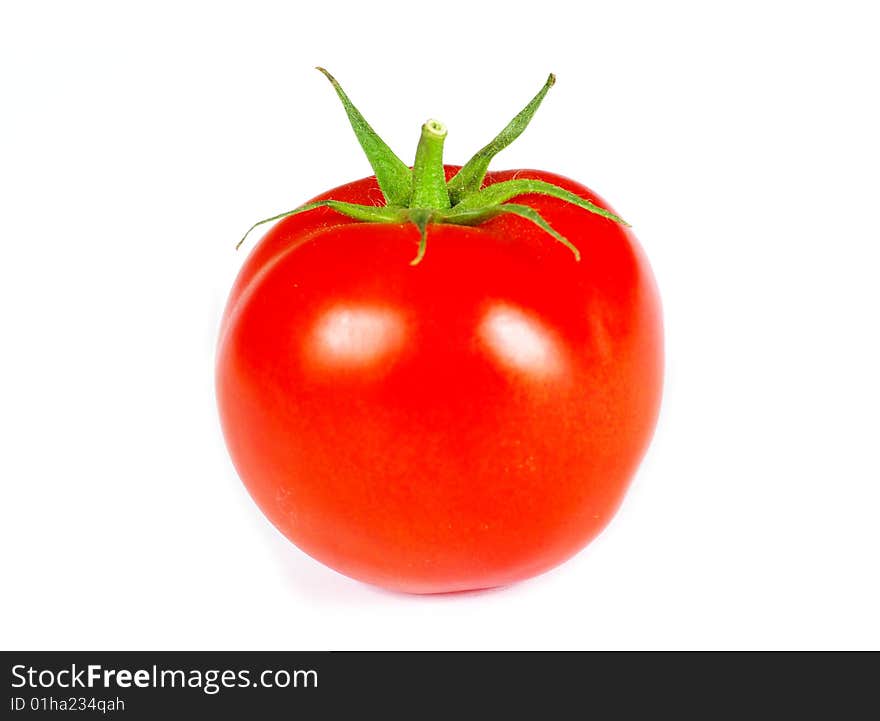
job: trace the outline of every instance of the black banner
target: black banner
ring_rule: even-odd
[[[594,653],[232,652],[2,652],[7,688],[3,717],[12,719],[51,715],[58,718],[189,719],[211,716],[269,719],[332,718],[354,712],[384,718],[414,718],[444,714],[456,719],[483,714],[538,718],[584,717],[600,710],[611,717],[664,713],[695,713],[710,717],[720,712],[748,713],[750,717],[793,713],[797,708],[839,716],[876,711],[877,701],[871,690],[880,674],[880,658],[877,654],[717,653]]]

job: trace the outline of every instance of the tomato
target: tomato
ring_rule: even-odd
[[[221,423],[233,462],[247,489],[270,521],[303,551],[345,575],[387,588],[413,593],[436,593],[501,586],[544,572],[575,554],[600,532],[613,516],[647,447],[658,415],[663,373],[663,340],[659,296],[647,259],[629,228],[554,197],[527,193],[515,201],[534,209],[581,252],[580,262],[529,218],[500,214],[474,226],[430,224],[430,249],[417,266],[410,263],[421,232],[413,223],[360,223],[326,206],[281,219],[252,251],[235,282],[222,320],[215,382]],[[611,210],[593,191],[569,179],[542,171],[520,170],[486,174],[482,186],[523,178],[545,181]],[[374,205],[383,197],[375,175],[340,187],[315,199]],[[444,166],[447,181],[460,169]]]

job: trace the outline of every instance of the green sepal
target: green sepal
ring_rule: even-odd
[[[462,209],[458,206],[436,217],[436,221],[464,225],[476,225],[499,215],[506,214],[518,215],[530,221],[539,227],[571,251],[577,261],[580,261],[580,252],[571,242],[557,231],[542,217],[538,211],[529,206],[509,203],[479,208]]]
[[[425,255],[427,247],[427,224],[433,220],[434,213],[431,209],[412,209],[408,211],[408,219],[415,224],[419,230],[420,234],[420,240],[416,257],[409,264],[413,266],[417,265],[421,262]]]
[[[355,134],[373,170],[380,188],[388,205],[408,206],[412,187],[412,174],[409,168],[377,134],[349,99],[335,78],[325,68],[317,67],[320,72],[324,74],[333,86],[342,103]]]
[[[551,72],[545,84],[535,97],[510,122],[492,141],[476,153],[458,172],[448,183],[448,189],[452,205],[456,205],[464,196],[479,190],[492,159],[502,150],[508,146],[521,135],[528,125],[549,90],[555,82],[555,76]]]
[[[499,214],[507,213],[517,215],[529,220],[550,235],[567,248],[573,253],[575,260],[579,262],[581,258],[579,250],[566,238],[554,229],[550,225],[535,209],[529,206],[507,203],[502,205],[496,206]]]
[[[357,220],[371,222],[398,223],[404,222],[407,218],[407,210],[386,206],[368,206],[332,200],[323,200],[307,204],[262,220],[252,225],[237,244],[236,249],[240,247],[253,230],[264,224],[294,215],[313,210],[320,207],[328,207],[342,214]]]
[[[613,213],[571,192],[545,181],[530,179],[514,179],[493,184],[464,197],[455,207],[463,210],[497,205],[518,196],[532,193],[539,194],[559,199],[626,226],[630,225]]]

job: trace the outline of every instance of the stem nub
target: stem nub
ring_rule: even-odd
[[[410,201],[410,208],[449,209],[450,203],[443,165],[443,147],[447,133],[446,127],[437,120],[429,119],[422,127],[420,140],[417,149],[412,173],[412,191]]]

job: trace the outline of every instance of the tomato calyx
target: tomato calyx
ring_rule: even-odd
[[[581,253],[570,241],[559,233],[531,206],[507,202],[524,194],[538,194],[556,198],[623,225],[629,225],[619,217],[589,200],[546,181],[527,179],[503,181],[482,187],[491,160],[522,134],[556,79],[551,73],[543,87],[494,139],[480,150],[450,179],[446,180],[442,157],[447,128],[439,121],[430,119],[423,125],[412,168],[408,167],[377,134],[350,100],[338,82],[327,70],[318,67],[335,89],[355,134],[373,170],[386,204],[382,206],[364,205],[329,199],[313,202],[259,221],[251,226],[236,246],[240,247],[253,230],[264,224],[325,206],[357,221],[397,224],[411,222],[419,229],[420,239],[417,253],[410,265],[418,265],[426,254],[428,226],[433,223],[476,225],[503,214],[512,214],[529,220],[569,249],[579,262]]]

